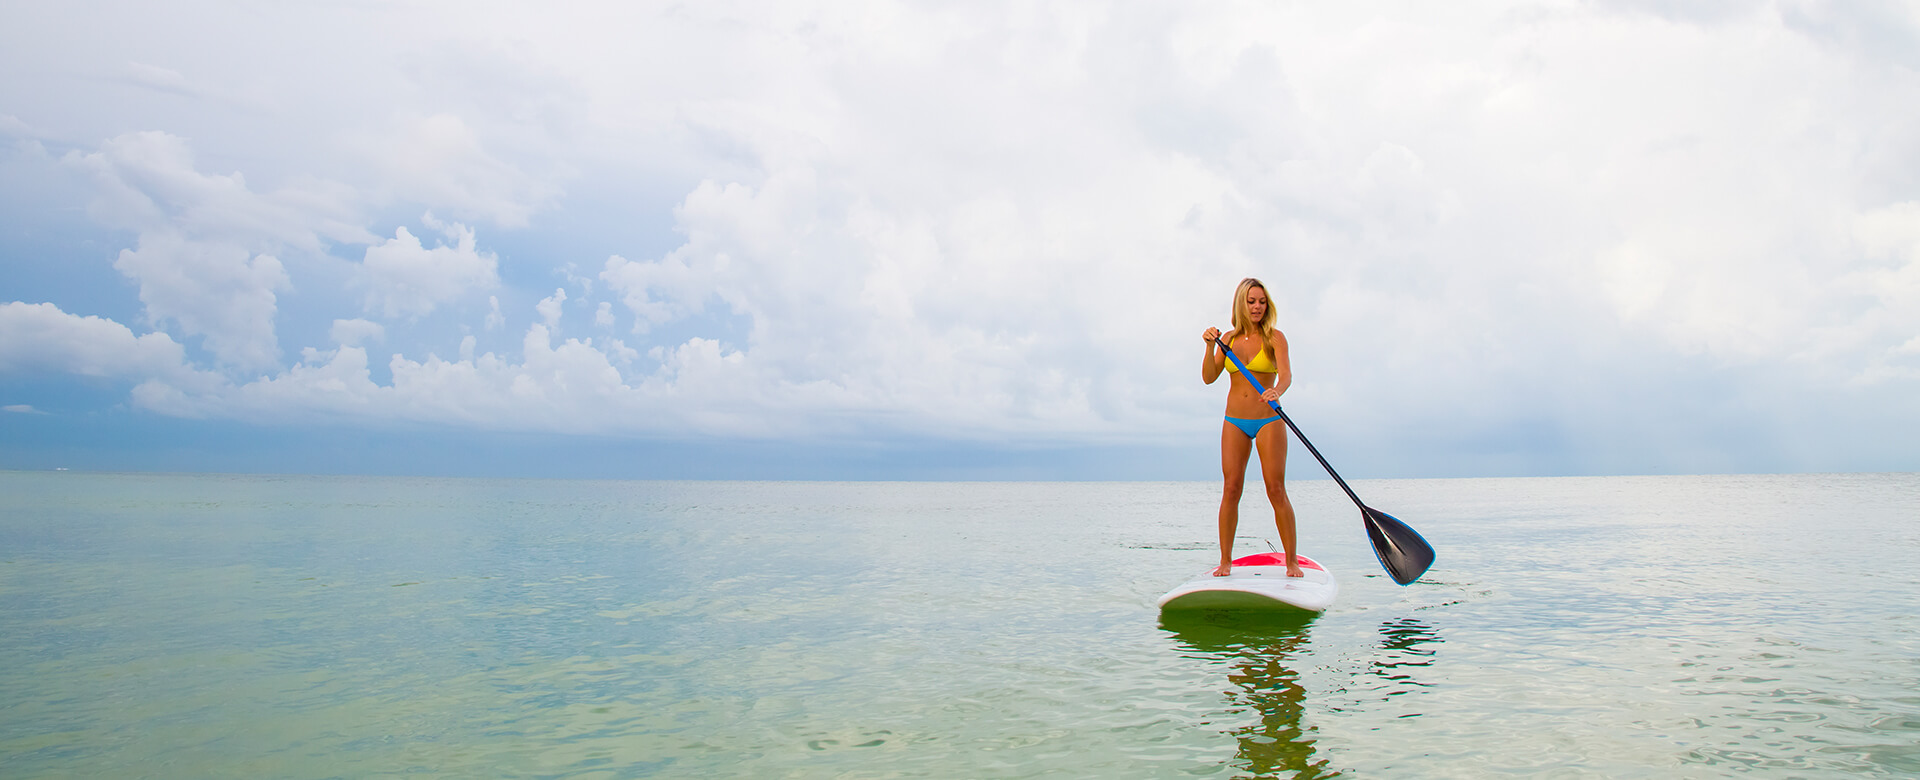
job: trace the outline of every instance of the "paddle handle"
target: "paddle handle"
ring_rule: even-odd
[[[1355,493],[1286,414],[1277,401],[1266,401],[1269,405],[1293,433],[1298,440],[1304,445],[1355,504],[1364,511],[1368,508]],[[1241,375],[1263,396],[1267,390],[1219,336],[1215,336],[1214,341],[1239,370]]]

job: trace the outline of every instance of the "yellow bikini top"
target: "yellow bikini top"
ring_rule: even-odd
[[[1275,373],[1278,367],[1272,359],[1267,348],[1263,345],[1260,351],[1250,360],[1245,361],[1248,369],[1253,372],[1266,373]],[[1226,366],[1226,371],[1238,373],[1239,368],[1229,360]]]

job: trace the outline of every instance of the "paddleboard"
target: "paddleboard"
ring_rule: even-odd
[[[1304,555],[1295,556],[1306,577],[1287,577],[1284,554],[1262,553],[1235,559],[1230,575],[1223,577],[1213,576],[1210,569],[1168,592],[1157,601],[1162,610],[1239,610],[1319,613],[1332,604],[1338,592],[1338,582],[1325,567]]]

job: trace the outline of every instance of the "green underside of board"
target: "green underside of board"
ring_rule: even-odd
[[[1237,590],[1207,590],[1188,593],[1171,600],[1161,607],[1163,611],[1191,610],[1226,610],[1304,612],[1313,612],[1302,607],[1253,592]]]

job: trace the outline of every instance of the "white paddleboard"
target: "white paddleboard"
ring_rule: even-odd
[[[1338,582],[1325,567],[1304,555],[1295,556],[1306,577],[1287,577],[1284,555],[1279,553],[1262,553],[1235,559],[1230,575],[1223,577],[1214,577],[1209,569],[1162,596],[1158,603],[1162,610],[1239,610],[1320,612],[1332,604],[1338,592]]]

